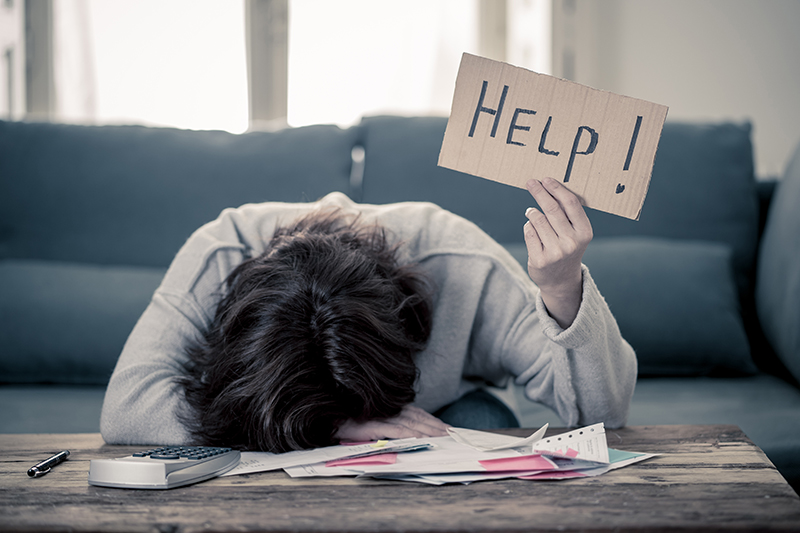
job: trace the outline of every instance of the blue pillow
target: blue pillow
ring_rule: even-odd
[[[0,261],[0,341],[0,383],[56,383],[106,385],[128,335],[145,309],[164,275],[166,269],[139,267],[109,266],[13,259]]]
[[[758,371],[751,358],[748,340],[742,320],[731,260],[733,250],[727,245],[714,242],[673,240],[641,237],[615,237],[592,241],[584,256],[584,261],[617,320],[622,333],[637,353],[640,375],[673,375],[690,376],[719,374],[728,375],[752,374]]]
[[[7,122],[0,120],[0,257],[56,260],[84,263],[167,267],[182,244],[198,227],[216,218],[223,209],[251,202],[274,201],[300,202],[313,201],[333,191],[349,192],[352,148],[359,134],[358,128],[341,129],[334,125],[318,125],[236,135],[221,131],[197,131],[137,126],[87,126],[51,123]]]

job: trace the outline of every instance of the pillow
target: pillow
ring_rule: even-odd
[[[640,375],[671,375],[690,376],[720,374],[725,375],[753,374],[758,371],[751,358],[748,340],[742,320],[731,261],[732,251],[728,245],[714,242],[673,240],[639,237],[619,237],[594,240],[584,254],[584,261],[618,322],[622,334],[637,352]]]
[[[146,307],[165,273],[165,269],[137,267],[103,266],[24,260],[0,260],[0,353],[0,381],[7,383],[39,383],[106,384],[129,333]]]
[[[782,179],[776,186],[764,233],[759,257],[756,287],[756,306],[763,331],[779,358],[795,378],[800,382],[800,211],[797,206],[800,201],[800,147],[799,145]]]
[[[360,131],[356,128],[342,129],[334,125],[317,125],[243,134],[136,126],[90,126],[50,123],[0,122],[0,256],[51,259],[71,262],[166,267],[187,238],[203,224],[215,219],[223,209],[250,202],[279,201],[294,202],[313,201],[333,191],[349,192],[352,150]]]

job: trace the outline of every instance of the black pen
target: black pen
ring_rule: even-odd
[[[69,450],[64,450],[56,454],[30,468],[27,473],[31,477],[40,477],[46,474],[55,466],[66,460],[70,454]]]

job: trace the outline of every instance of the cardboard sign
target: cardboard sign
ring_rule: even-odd
[[[529,179],[550,176],[560,181],[579,197],[585,206],[638,220],[649,185],[659,139],[668,110],[666,106],[598,90],[572,82],[464,53],[459,69],[452,107],[439,157],[440,166],[522,188]]]

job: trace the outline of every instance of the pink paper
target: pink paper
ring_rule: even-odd
[[[541,454],[559,458],[578,458],[579,452],[571,448],[567,448],[566,452],[560,449],[554,450],[538,450],[534,449],[533,451]]]
[[[558,469],[553,463],[539,455],[524,456],[505,458],[484,460],[479,462],[486,470],[491,472],[512,471],[526,471],[537,470],[548,471]]]
[[[361,457],[337,459],[326,462],[326,467],[346,466],[367,465],[395,464],[398,453],[385,453]]]
[[[571,448],[568,448],[568,449],[565,455],[566,455],[569,457],[574,458],[578,456],[579,452]]]

